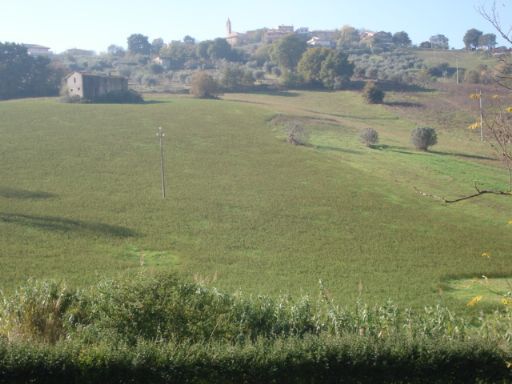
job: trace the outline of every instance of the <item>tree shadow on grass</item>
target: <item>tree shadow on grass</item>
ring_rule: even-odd
[[[404,147],[392,146],[381,144],[377,144],[379,145],[374,145],[373,144],[372,149],[379,150],[387,151],[404,154],[411,155],[417,154],[417,153],[409,151],[408,148]]]
[[[464,153],[455,152],[449,153],[451,152],[431,151],[433,150],[425,151],[411,151],[409,148],[403,147],[384,145],[374,145],[372,149],[383,150],[398,153],[410,155],[424,154],[429,153],[435,155],[457,157],[461,157],[470,159],[485,160],[490,160],[495,161],[496,159],[491,157],[480,155],[475,155]]]
[[[32,191],[12,188],[6,187],[0,187],[0,197],[12,199],[29,199],[40,200],[49,199],[57,197],[57,195],[51,193],[40,191]]]
[[[288,97],[296,97],[300,95],[298,94],[300,93],[287,90],[264,90],[260,91],[256,90],[256,91],[250,93],[261,95],[275,96]]]
[[[464,153],[459,153],[455,152],[451,153],[438,151],[429,151],[430,153],[445,156],[461,157],[465,158],[481,160],[492,160],[494,161],[498,159],[490,157],[489,156],[479,155],[475,155]]]
[[[414,108],[419,108],[423,107],[423,105],[419,103],[404,101],[387,101],[389,102],[384,102],[384,105],[394,107]]]
[[[136,232],[128,228],[120,226],[116,226],[97,222],[90,222],[79,220],[66,219],[61,217],[43,216],[19,214],[7,213],[0,213],[0,222],[10,223],[35,228],[51,231],[68,232],[76,232],[81,234],[98,236],[99,235],[116,237],[121,238],[133,237],[138,236]]]
[[[361,155],[361,151],[332,146],[322,145],[315,145],[313,146],[316,150],[325,151],[333,151],[345,153]]]

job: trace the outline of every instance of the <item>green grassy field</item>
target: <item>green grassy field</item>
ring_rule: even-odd
[[[432,66],[438,65],[443,63],[447,63],[454,68],[459,64],[460,68],[468,70],[477,70],[482,64],[491,67],[495,66],[497,62],[496,58],[487,55],[483,52],[476,52],[460,50],[417,50],[415,52],[417,56],[424,60],[425,64]]]
[[[399,303],[414,306],[443,302],[451,306],[461,306],[465,303],[443,292],[447,278],[504,275],[511,273],[510,256],[511,227],[507,227],[512,200],[492,196],[448,206],[417,194],[415,187],[427,193],[451,197],[471,193],[473,180],[480,180],[486,186],[505,187],[506,173],[491,159],[487,144],[476,141],[465,129],[439,129],[439,144],[430,153],[416,152],[409,144],[409,134],[416,120],[385,106],[367,106],[356,92],[291,92],[278,95],[226,95],[223,100],[196,100],[183,97],[165,98],[160,96],[143,105],[61,105],[54,98],[0,102],[0,255],[2,288],[9,290],[28,277],[62,278],[72,284],[86,285],[102,277],[152,268],[174,270],[190,279],[215,280],[214,285],[230,291],[241,289],[249,294],[318,294],[318,280],[322,280],[339,303],[352,303],[360,294],[366,303],[382,302],[389,298]],[[310,146],[296,147],[285,143],[283,126],[270,123],[278,113],[281,121],[300,119],[311,133]],[[158,125],[166,131],[167,199],[160,198],[159,148],[155,135]],[[381,146],[371,150],[358,143],[357,130],[369,126],[379,130]],[[492,251],[492,262],[479,256],[484,251]]]

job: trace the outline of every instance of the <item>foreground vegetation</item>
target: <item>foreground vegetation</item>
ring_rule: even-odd
[[[31,282],[21,287],[12,295],[4,296],[1,309],[0,336],[0,382],[119,382],[129,382],[254,383],[267,382],[314,383],[337,382],[453,382],[467,381],[494,382],[511,378],[506,362],[510,357],[510,311],[498,312],[491,318],[474,318],[471,322],[439,306],[416,311],[402,309],[390,303],[379,306],[367,306],[359,302],[349,307],[338,307],[322,286],[319,299],[304,298],[297,300],[286,297],[276,299],[260,296],[231,295],[200,285],[182,282],[174,276],[141,274],[137,278],[105,281],[85,290],[75,290],[53,282]]]

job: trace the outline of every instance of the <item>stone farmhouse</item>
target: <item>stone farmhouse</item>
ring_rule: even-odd
[[[83,99],[88,99],[92,100],[105,95],[111,92],[122,91],[128,91],[128,81],[126,78],[119,76],[112,76],[100,75],[78,72],[74,72],[65,77],[65,82],[68,95],[72,97],[79,97]]]

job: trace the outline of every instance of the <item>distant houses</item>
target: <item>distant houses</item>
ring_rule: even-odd
[[[264,38],[266,43],[271,43],[281,38],[294,33],[294,26],[281,25],[276,29],[270,29],[266,31]]]
[[[43,45],[31,44],[21,44],[27,49],[27,53],[32,56],[49,56],[52,54],[49,47],[41,46]]]
[[[82,99],[86,99],[93,100],[112,92],[122,92],[128,90],[128,81],[126,78],[119,76],[112,76],[100,75],[78,72],[74,72],[65,77],[65,82],[68,96],[73,97],[78,97]]]
[[[310,40],[307,41],[307,45],[311,47],[317,47],[332,48],[336,45],[335,44],[332,40],[324,39],[321,38],[317,36],[313,36]]]

